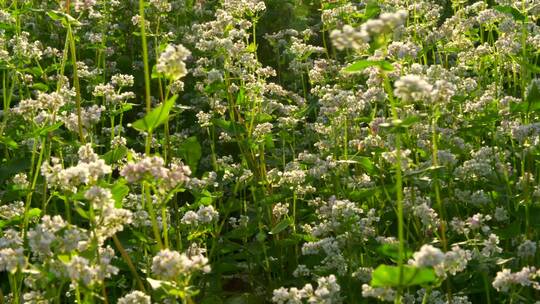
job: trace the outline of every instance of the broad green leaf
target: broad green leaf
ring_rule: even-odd
[[[78,214],[83,218],[85,219],[89,219],[89,215],[88,214],[85,210],[80,207],[76,207],[75,209]]]
[[[113,186],[111,190],[112,196],[115,201],[115,207],[118,208],[122,208],[122,202],[124,198],[129,192],[129,187],[125,184],[125,180],[121,179],[120,178]]]
[[[121,107],[111,112],[111,115],[114,116],[115,116],[124,112],[126,112],[132,109],[134,104],[132,103],[125,103],[121,105]]]
[[[540,83],[536,81],[532,81],[530,85],[527,92],[526,102],[527,104],[527,112],[535,111],[540,109]]]
[[[275,193],[277,194],[273,194],[266,196],[259,200],[259,204],[264,205],[269,205],[274,204],[278,202],[280,202],[291,196],[284,193]]]
[[[380,191],[379,187],[374,187],[370,188],[366,188],[357,190],[349,191],[348,194],[348,199],[355,201],[360,201],[366,198],[376,195]]]
[[[58,259],[62,262],[67,264],[68,263],[70,262],[71,258],[69,255],[65,254],[61,254],[57,255]]]
[[[521,13],[520,11],[515,8],[511,6],[507,6],[497,5],[492,8],[500,12],[512,15],[515,20],[520,21],[525,21],[526,17],[526,16]]]
[[[235,122],[228,121],[223,119],[221,119],[215,118],[211,120],[214,125],[219,127],[225,130],[226,131],[231,135],[241,134],[246,133],[246,130],[244,126]]]
[[[396,261],[399,260],[399,245],[397,244],[383,244],[377,248],[377,251],[383,255],[391,258]],[[412,257],[413,253],[411,250],[405,249],[404,256],[405,259],[410,259],[408,258]]]
[[[371,19],[379,14],[381,10],[377,2],[378,1],[369,1],[366,6],[364,14],[364,19]]]
[[[356,73],[360,72],[369,67],[377,66],[386,71],[391,71],[394,69],[390,62],[383,60],[376,61],[370,60],[358,60],[350,65],[343,70],[346,72],[352,73]]]
[[[1,143],[13,149],[17,149],[18,148],[18,144],[12,138],[8,136],[4,136],[6,137],[0,137],[0,143]]]
[[[78,20],[74,18],[70,15],[60,11],[54,10],[49,10],[51,11],[47,11],[47,15],[52,19],[56,21],[61,21],[61,22],[65,27],[69,24],[77,26],[80,26],[81,24]]]
[[[32,89],[35,89],[40,91],[47,92],[49,88],[46,84],[42,83],[35,83],[31,85]]]
[[[433,283],[437,281],[437,277],[434,270],[430,268],[417,267],[409,265],[403,265],[403,269],[401,287],[405,287],[419,285],[423,285]],[[370,285],[373,287],[400,287],[399,276],[399,266],[384,265],[380,265],[373,271]]]
[[[202,149],[197,137],[193,136],[183,141],[180,145],[178,149],[180,155],[185,162],[190,168],[192,172],[196,172],[199,161],[202,155]]]
[[[158,289],[168,284],[166,281],[157,280],[150,278],[146,278],[146,279],[149,283],[153,290]]]
[[[109,151],[103,155],[103,158],[108,165],[112,164],[117,162],[127,155],[128,150],[127,148],[122,146]]]
[[[244,88],[240,88],[237,95],[236,102],[237,105],[243,105],[245,102],[245,92]]]
[[[351,157],[351,159],[357,162],[359,166],[363,168],[366,172],[371,174],[375,172],[375,166],[369,157],[359,156],[355,156]]]
[[[287,218],[285,218],[275,225],[269,233],[274,235],[277,234],[281,232],[290,226],[292,223],[291,219]]]
[[[24,215],[19,215],[21,216],[16,216],[12,218],[9,220],[4,220],[0,221],[0,229],[2,229],[5,227],[13,225],[19,223],[24,219]],[[28,211],[28,219],[32,219],[40,216],[41,212],[41,209],[37,208],[33,208]]]
[[[62,126],[63,124],[63,122],[58,122],[58,123],[48,126],[38,129],[32,134],[32,137],[41,136],[45,136],[49,133],[56,130]]]
[[[144,131],[151,132],[159,126],[168,120],[172,107],[173,107],[178,96],[175,95],[169,99],[156,108],[152,110],[143,118],[136,121],[132,125],[132,127],[139,131]]]

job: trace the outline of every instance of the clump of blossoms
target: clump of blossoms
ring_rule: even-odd
[[[146,295],[144,292],[138,291],[132,291],[124,296],[118,300],[118,304],[151,304],[151,301],[150,296]]]
[[[24,269],[26,266],[27,262],[26,258],[24,254],[23,244],[22,240],[15,230],[11,230],[5,231],[3,236],[0,240],[0,272],[5,271],[11,273],[15,273],[16,271]]]
[[[315,290],[312,285],[308,283],[303,288],[299,289],[294,287],[288,288],[282,287],[273,291],[272,302],[277,304],[298,303],[302,303],[304,299],[308,303],[341,303],[342,299],[340,296],[340,292],[341,288],[337,281],[336,277],[333,274],[326,277],[321,277],[317,279],[317,287]]]
[[[158,60],[156,67],[157,72],[161,73],[165,75],[169,78],[174,81],[179,79],[183,77],[187,74],[187,69],[185,64],[185,60],[191,55],[190,51],[182,45],[175,45],[169,44],[161,54]]]
[[[133,215],[132,212],[126,209],[115,207],[115,201],[112,197],[111,190],[97,186],[93,186],[85,192],[84,197],[92,204],[93,210],[97,213],[94,220],[96,225],[95,231],[95,235],[100,244],[106,239],[123,230],[124,226],[131,223]]]
[[[540,283],[534,280],[540,277],[540,271],[534,267],[530,266],[526,266],[519,271],[514,273],[509,269],[504,269],[498,272],[495,278],[492,283],[492,285],[497,291],[504,292],[509,292],[514,286],[519,285],[523,287],[532,287],[537,290],[540,290]]]
[[[210,206],[200,206],[197,212],[191,211],[187,211],[182,218],[181,221],[182,224],[197,226],[200,223],[205,224],[217,221],[219,214],[214,208],[211,204]]]
[[[185,253],[180,253],[176,251],[172,251],[167,249],[163,249],[152,259],[152,273],[157,277],[161,279],[173,281],[177,280],[182,276],[188,276],[192,273],[200,271],[205,273],[209,273],[211,269],[208,263],[208,259],[202,255],[202,251],[195,255],[189,256]]]
[[[58,158],[52,158],[51,163],[47,162],[44,162],[41,168],[41,174],[46,178],[49,188],[58,188],[76,193],[79,186],[91,185],[97,182],[99,178],[111,173],[112,171],[110,166],[106,164],[104,160],[99,157],[94,151],[90,143],[85,145],[80,147],[78,152],[79,160],[76,166],[64,168]]]
[[[330,33],[330,37],[335,46],[340,50],[351,48],[360,52],[364,51],[369,47],[368,43],[375,37],[378,35],[390,32],[401,26],[403,26],[408,16],[408,12],[404,10],[400,10],[394,13],[389,13],[391,12],[381,14],[378,19],[371,19],[356,28],[349,25],[345,25],[342,30],[334,30]]]
[[[160,156],[152,156],[150,157],[145,157],[136,162],[129,163],[124,166],[120,172],[120,175],[126,178],[129,183],[136,183],[144,180],[157,182],[157,186],[164,191],[170,191],[178,187],[185,185],[190,181],[191,169],[178,160],[174,161],[167,167],[165,165],[165,161]]]

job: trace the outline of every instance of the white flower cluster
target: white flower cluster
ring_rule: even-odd
[[[288,214],[289,210],[289,203],[278,203],[273,207],[272,212],[273,216],[277,219],[279,219],[284,216]]]
[[[349,25],[345,25],[341,30],[334,30],[330,33],[330,37],[337,49],[342,50],[347,48],[351,48],[359,52],[365,51],[369,46],[368,44],[374,36],[390,32],[400,26],[404,25],[408,15],[407,10],[400,10],[394,13],[382,13],[378,19],[371,19],[362,24],[357,29]]]
[[[205,273],[209,273],[211,269],[207,259],[200,250],[193,255],[179,252],[167,249],[163,249],[152,259],[152,273],[162,280],[175,281],[184,276],[189,276],[193,273],[201,271]]]
[[[114,256],[114,251],[110,246],[105,248],[99,248],[100,258],[97,264],[92,264],[90,260],[84,257],[76,255],[71,258],[68,262],[65,262],[65,266],[67,275],[75,285],[81,283],[85,286],[91,286],[95,284],[103,282],[103,280],[117,274],[119,270],[117,267],[110,265],[111,261]]]
[[[4,236],[0,240],[0,272],[7,271],[12,273],[20,269],[23,269],[26,265],[26,257],[24,256],[23,243],[22,239],[16,231],[11,229],[9,229],[4,232]]]
[[[24,213],[25,208],[24,207],[24,202],[20,201],[17,201],[12,203],[3,205],[0,206],[0,218],[4,219],[9,220],[15,217],[22,216]]]
[[[73,4],[76,12],[81,12],[87,10],[92,10],[95,5],[96,5],[97,1],[95,0],[75,0]]]
[[[396,294],[397,294],[395,290],[389,287],[371,287],[371,286],[367,284],[363,284],[362,287],[362,296],[366,298],[372,297],[378,299],[382,301],[386,301],[390,302],[395,300]]]
[[[26,260],[22,246],[14,248],[0,248],[0,272],[5,271],[13,273],[20,269],[24,268],[26,264]]]
[[[127,87],[133,86],[134,82],[134,77],[130,75],[122,74],[116,74],[111,77],[111,81],[106,84],[99,84],[95,86],[92,94],[96,97],[103,97],[106,103],[114,105],[120,104],[124,102],[129,99],[135,98],[135,94],[132,91],[120,92],[122,88]]]
[[[458,245],[453,246],[451,251],[444,253],[439,249],[431,245],[426,244],[421,247],[420,250],[413,254],[413,259],[409,260],[409,264],[419,267],[433,267],[439,277],[446,277],[447,273],[454,275],[458,272],[464,271],[468,263],[472,258],[472,253],[468,250],[462,250]]]
[[[80,147],[79,151],[80,158],[78,164],[75,166],[64,169],[61,164],[59,159],[55,158],[51,158],[52,165],[48,162],[44,162],[41,168],[41,173],[46,179],[49,187],[57,187],[74,193],[77,192],[78,187],[82,185],[90,185],[95,183],[101,177],[107,174],[111,173],[111,167],[107,164],[95,154],[90,144],[85,145]]]
[[[39,125],[55,124],[59,118],[58,112],[64,105],[70,102],[73,92],[69,90],[63,90],[59,92],[46,93],[40,92],[37,95],[36,99],[23,99],[12,109],[13,113],[21,116],[27,121],[32,121]]]
[[[525,287],[530,286],[537,290],[540,290],[540,282],[532,281],[540,277],[540,270],[536,270],[536,267],[526,266],[516,273],[512,273],[510,269],[504,269],[498,272],[495,278],[492,283],[492,286],[498,291],[507,292],[511,289],[513,285],[520,285]]]
[[[161,54],[158,60],[156,67],[157,72],[161,73],[165,75],[174,81],[179,79],[185,76],[188,72],[185,64],[185,60],[191,55],[190,51],[182,45],[175,45],[169,44],[166,48]]]
[[[82,130],[85,135],[91,130],[92,126],[100,121],[102,114],[106,109],[104,106],[93,105],[85,108],[81,108],[81,124]],[[65,125],[67,129],[73,132],[79,132],[79,121],[78,114],[75,112],[70,113],[62,112],[62,118]]]
[[[266,7],[264,1],[258,0],[225,0],[223,4],[223,9],[235,16],[240,17],[244,15],[253,16],[258,13],[266,10]]]
[[[184,165],[181,161],[177,160],[173,161],[168,168],[165,165],[165,161],[160,156],[153,156],[151,157],[145,157],[137,162],[133,163],[129,163],[121,170],[120,175],[126,178],[129,183],[134,183],[139,182],[145,179],[150,178],[155,181],[159,181],[158,186],[164,190],[171,190],[179,186],[184,185],[190,181],[189,176],[191,175],[191,171],[189,167]]]
[[[200,206],[198,211],[196,212],[190,210],[185,213],[181,220],[181,224],[192,225],[196,226],[200,223],[206,224],[217,220],[220,214],[215,210],[213,206],[209,205],[210,206]]]
[[[150,296],[146,295],[144,292],[138,291],[132,291],[124,296],[124,297],[120,298],[117,303],[120,304],[151,304],[151,301]]]
[[[282,287],[273,291],[272,303],[280,304],[293,304],[302,303],[303,298],[309,303],[326,303],[324,304],[339,303],[343,302],[340,296],[341,288],[337,281],[336,277],[333,274],[326,277],[321,277],[317,279],[318,287],[314,290],[312,285],[308,283],[303,288],[299,289],[295,287],[287,288]]]
[[[413,74],[403,76],[395,82],[395,88],[394,93],[396,96],[404,101],[412,101],[427,100],[429,97],[433,88],[433,87],[424,77],[417,75],[411,75]]]
[[[111,237],[118,232],[123,230],[124,225],[132,223],[133,215],[131,211],[121,208],[116,208],[114,199],[110,190],[97,186],[93,186],[85,192],[85,198],[90,201],[96,213],[95,220],[97,225],[96,230],[96,235],[101,244],[108,238]]]
[[[439,249],[431,245],[423,245],[418,252],[413,253],[413,259],[411,264],[418,267],[432,267],[438,265],[443,262],[444,258],[444,253]]]

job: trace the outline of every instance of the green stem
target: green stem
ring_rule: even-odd
[[[395,176],[396,180],[396,199],[398,223],[398,237],[399,241],[398,252],[399,284],[401,287],[403,280],[403,267],[405,258],[404,253],[405,249],[404,242],[404,224],[403,207],[402,178],[401,155],[401,133],[396,133],[395,145],[396,155],[396,172]],[[392,117],[396,122],[399,118],[396,103],[388,76],[384,73],[384,84],[391,106]],[[396,298],[396,303],[400,303],[403,291],[400,286]]]
[[[67,30],[68,28],[68,34],[71,52],[71,58],[73,69],[73,81],[76,92],[76,104],[78,129],[79,139],[82,144],[85,144],[85,138],[83,132],[81,109],[81,99],[80,86],[78,74],[78,68],[76,56],[75,40],[74,39],[71,24],[68,23]]]
[[[148,50],[146,32],[145,9],[145,0],[140,0],[139,3],[140,27],[141,31],[141,37],[143,53],[144,76],[145,84],[145,99],[146,111],[148,114],[151,110],[151,102],[150,79],[150,75],[148,54]],[[150,130],[147,135],[145,147],[145,154],[149,156],[151,147],[152,137],[152,133]]]

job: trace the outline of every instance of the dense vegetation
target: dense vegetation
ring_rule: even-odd
[[[540,298],[539,239],[540,225],[540,146],[540,0],[354,0],[0,0],[0,66],[2,111],[0,117],[0,303],[278,303],[533,303]]]

